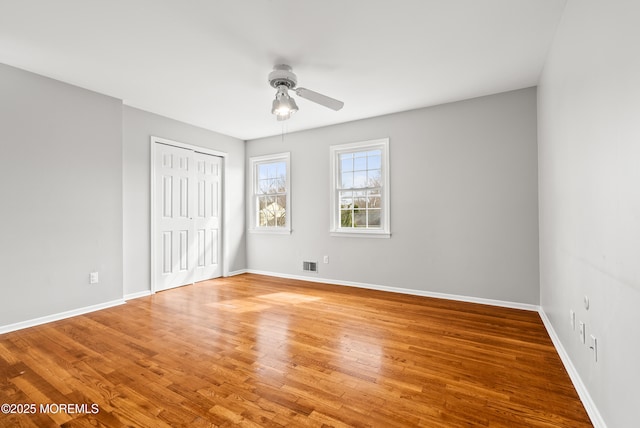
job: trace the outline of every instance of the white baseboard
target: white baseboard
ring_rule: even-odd
[[[545,327],[562,361],[579,396],[595,428],[607,428],[605,422],[592,399],[587,389],[560,340],[554,329],[552,324],[543,309],[540,308],[539,313]]]
[[[69,318],[80,315],[120,305],[125,303],[124,298],[112,301],[89,306],[72,310],[50,315],[8,325],[0,326],[0,334],[8,333],[14,331],[23,329],[56,321]]]
[[[138,298],[150,296],[150,295],[155,294],[150,290],[145,290],[143,291],[127,294],[123,297],[125,301],[133,300]],[[228,273],[225,277],[229,277],[247,273],[246,269],[242,269],[242,270],[233,271]]]
[[[145,290],[143,291],[127,294],[123,297],[125,301],[133,300],[138,298],[150,296],[153,293],[149,290]]]
[[[246,269],[247,273],[259,274],[262,275],[313,282],[317,282],[335,285],[340,285],[382,291],[411,295],[474,303],[517,309],[539,312],[539,306],[537,305],[473,297],[425,291],[365,283],[338,280],[319,277],[314,277],[285,274],[250,269]]]
[[[227,273],[226,277],[229,277],[239,275],[246,273],[248,273],[248,270],[246,269],[240,269],[242,270],[238,270],[230,272]]]

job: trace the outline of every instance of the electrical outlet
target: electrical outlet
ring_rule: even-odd
[[[585,325],[581,320],[579,323],[579,335],[581,343],[585,344]]]
[[[590,335],[590,347],[589,345],[590,350],[592,350],[594,354],[594,361],[597,362],[598,360],[597,340],[597,339],[594,335]]]
[[[326,255],[323,258],[323,262],[324,264],[328,264],[329,262],[329,257],[330,256]]]
[[[570,321],[571,329],[574,330],[575,330],[575,311],[571,309],[570,308],[569,314],[570,312]]]
[[[89,283],[92,284],[98,284],[99,282],[99,273],[97,272],[91,272],[89,278]]]

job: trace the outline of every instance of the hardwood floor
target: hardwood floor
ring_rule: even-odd
[[[36,405],[34,414],[0,414],[0,426],[49,427],[169,427],[254,426],[377,427],[583,427],[592,425],[537,313],[524,311],[246,274],[197,284],[130,301],[125,305],[0,336],[0,404],[9,403],[14,411],[34,409],[18,405]]]

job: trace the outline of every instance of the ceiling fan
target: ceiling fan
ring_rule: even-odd
[[[301,97],[334,110],[338,111],[344,106],[343,102],[311,90],[304,88],[296,88],[297,81],[297,77],[292,71],[290,66],[284,64],[274,65],[273,71],[268,76],[268,80],[271,86],[277,89],[276,96],[272,105],[272,114],[276,115],[278,121],[288,120],[298,109],[294,99],[289,96],[288,91],[291,90]]]

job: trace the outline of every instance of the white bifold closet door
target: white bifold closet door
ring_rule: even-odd
[[[158,143],[155,152],[155,202],[152,213],[155,217],[155,292],[221,276],[221,174],[222,158],[215,156],[201,153],[191,150]]]

